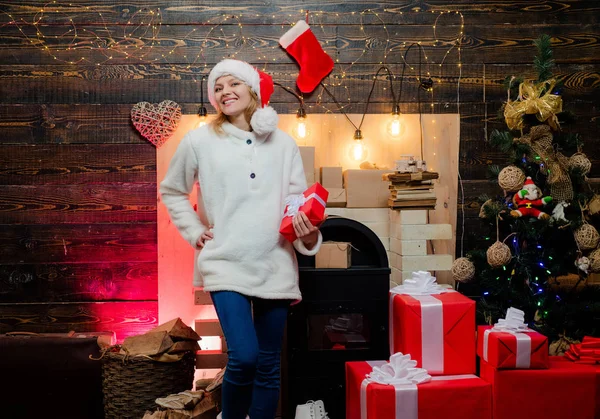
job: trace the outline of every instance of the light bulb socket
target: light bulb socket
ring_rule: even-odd
[[[206,117],[207,115],[207,111],[206,107],[202,105],[202,106],[199,107],[198,113],[197,113],[199,117]]]
[[[400,109],[399,105],[394,105],[392,112],[392,115],[400,115]]]
[[[354,136],[354,140],[363,140],[363,138],[362,133],[360,129],[357,129],[355,132]]]
[[[297,118],[302,119],[306,118],[307,117],[305,109],[302,107],[300,107],[297,112]]]

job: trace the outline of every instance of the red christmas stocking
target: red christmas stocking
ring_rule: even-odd
[[[305,93],[309,93],[313,91],[325,76],[329,74],[333,68],[334,64],[333,60],[329,57],[321,47],[319,42],[310,29],[309,25],[304,20],[300,20],[278,40],[281,46],[296,60],[300,67],[300,72],[297,81],[297,85],[301,92]]]

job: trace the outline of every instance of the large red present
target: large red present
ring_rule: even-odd
[[[412,359],[417,360],[417,366],[426,369],[430,375],[443,375],[472,374],[476,371],[475,301],[453,290],[437,294],[425,295],[413,295],[397,294],[395,290],[403,288],[404,284],[394,288],[390,291],[389,329],[390,337],[390,354],[399,352],[410,354]]]
[[[518,332],[512,332],[501,330],[496,330],[491,326],[478,326],[477,351],[477,355],[485,361],[495,368],[502,369],[528,368],[533,369],[547,369],[549,355],[547,337],[537,332],[530,329],[526,331]]]
[[[521,369],[503,370],[495,368],[483,360],[480,361],[480,374],[481,378],[492,384],[493,398],[493,413],[494,419],[552,419],[575,418],[579,419],[594,418],[595,407],[596,379],[594,367],[557,360],[551,356],[548,369]]]
[[[587,365],[584,363],[579,365],[584,365],[588,367],[594,371],[596,379],[596,383],[595,404],[595,414],[594,419],[600,419],[600,365]],[[550,361],[555,362],[568,362],[568,363],[572,362],[568,357],[564,356],[562,357],[558,356],[550,357]],[[593,340],[593,338],[584,337],[584,342],[586,338]]]
[[[432,377],[430,381],[422,384],[402,385],[381,384],[366,379],[366,375],[371,373],[374,367],[384,365],[385,361],[346,362],[346,419],[436,419],[442,417],[449,419],[491,419],[491,386],[483,380],[473,375],[464,375]]]
[[[313,225],[317,226],[322,222],[325,216],[326,203],[328,198],[329,193],[321,184],[317,182],[310,187],[300,195],[296,195],[289,197],[286,201],[286,206],[284,215],[280,227],[280,232],[289,242],[293,242],[297,239],[292,222],[293,217],[300,211],[304,212]]]

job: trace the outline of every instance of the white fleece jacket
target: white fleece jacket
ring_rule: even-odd
[[[299,239],[291,244],[278,232],[288,195],[301,193],[307,188],[300,152],[293,139],[279,129],[263,137],[240,129],[227,122],[222,127],[225,134],[218,135],[209,124],[190,132],[182,139],[171,161],[166,175],[160,186],[161,198],[181,235],[197,250],[194,286],[203,286],[205,291],[228,290],[266,299],[301,299],[298,283],[298,270],[294,247],[302,254],[315,255],[322,244],[321,232],[314,248],[308,250]],[[208,222],[212,227],[214,239],[206,241],[204,249],[198,251],[196,240],[209,228],[201,222],[189,199],[189,194],[197,180],[200,188],[198,208],[204,208]]]

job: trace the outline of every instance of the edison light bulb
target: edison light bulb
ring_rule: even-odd
[[[300,107],[297,112],[296,126],[293,129],[293,134],[296,138],[296,139],[301,141],[305,141],[310,134],[307,124],[307,118],[306,113],[303,107]]]
[[[403,129],[400,119],[399,105],[395,105],[392,114],[391,119],[387,126],[387,131],[390,136],[395,139],[399,137],[402,133],[402,127]]]
[[[353,141],[350,147],[349,151],[349,155],[350,159],[357,162],[361,162],[366,160],[368,152],[366,145],[364,143],[364,139],[360,130],[356,130],[354,136]]]
[[[200,117],[200,119],[196,126],[196,128],[199,128],[207,124],[207,118],[205,115],[204,117]]]
[[[198,111],[199,121],[196,125],[196,128],[200,128],[201,127],[207,123],[207,108],[202,105],[201,105]]]
[[[299,119],[297,123],[297,129],[296,127],[297,134],[300,139],[302,139],[306,138],[307,134],[307,130],[306,123],[304,120],[305,119]]]

